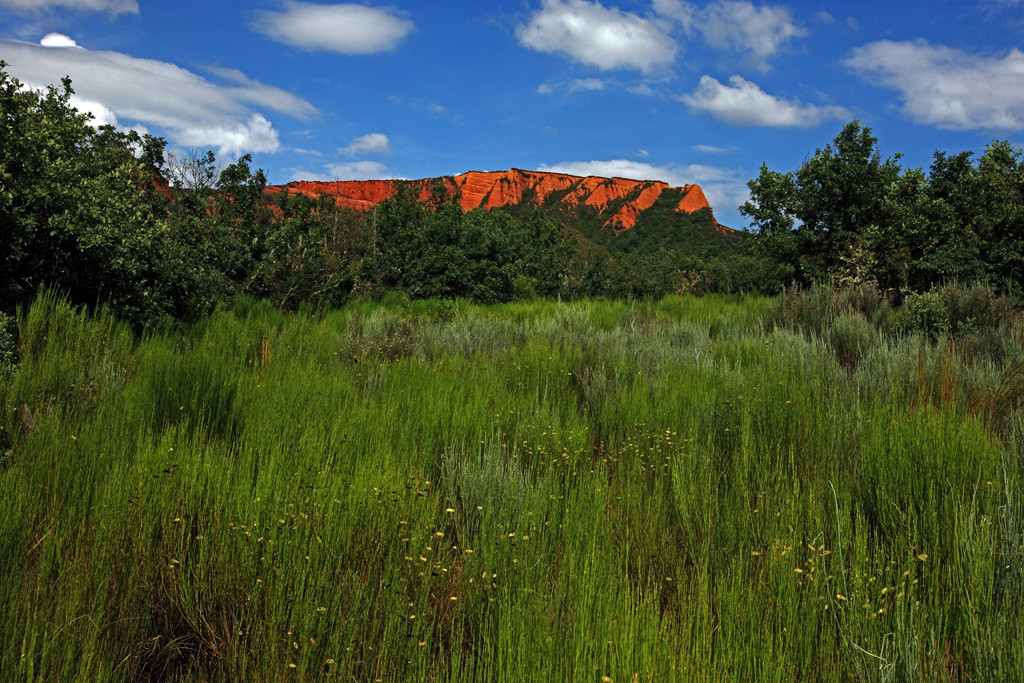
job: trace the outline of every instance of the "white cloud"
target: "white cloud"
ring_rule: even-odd
[[[740,149],[734,146],[722,147],[700,144],[692,147],[693,150],[699,152],[713,154],[730,154],[738,152]]]
[[[331,182],[336,181],[359,180],[402,180],[406,179],[392,173],[384,164],[371,161],[358,161],[349,163],[333,164],[325,164],[320,171],[313,171],[303,168],[284,169],[290,176],[289,180]]]
[[[83,99],[77,95],[73,95],[68,102],[81,113],[86,113],[92,116],[92,126],[99,127],[105,125],[118,126],[118,122],[115,114],[109,108],[98,102]]]
[[[625,159],[615,159],[604,161],[588,161],[562,162],[551,165],[540,165],[537,171],[560,173],[579,176],[618,177],[639,180],[656,180],[677,187],[693,184],[699,185],[716,214],[727,215],[735,214],[736,208],[749,199],[749,191],[744,177],[739,169],[730,169],[694,164],[682,166],[674,165],[661,166]]]
[[[75,41],[68,36],[58,33],[49,33],[40,40],[40,45],[44,47],[79,47]]]
[[[684,0],[653,0],[653,9],[660,15],[678,22],[685,32],[691,35],[699,31],[705,42],[716,49],[733,50],[747,54],[753,66],[761,70],[769,69],[768,60],[783,50],[792,40],[808,35],[807,30],[794,20],[789,10],[783,7],[767,5],[757,6],[748,1],[718,0],[700,8]]]
[[[909,42],[878,41],[855,49],[844,63],[866,80],[898,91],[903,103],[903,113],[914,121],[948,129],[1021,130],[1024,126],[1024,53],[1015,47],[1002,57],[974,55],[951,47],[930,44],[922,40]]]
[[[679,23],[687,33],[692,32],[699,10],[696,6],[685,0],[652,0],[652,9],[659,15],[673,20]]]
[[[634,69],[649,73],[665,69],[674,61],[679,49],[663,22],[584,0],[542,0],[542,7],[531,16],[528,23],[517,27],[517,36],[521,45],[542,52],[560,52],[579,62],[605,70]]]
[[[37,14],[43,11],[59,7],[82,11],[109,12],[112,16],[123,13],[138,14],[139,10],[137,0],[0,0],[0,7],[6,7],[23,14]]]
[[[394,178],[385,165],[378,162],[368,161],[358,161],[340,164],[330,164],[325,166],[327,180],[364,180],[387,179]]]
[[[798,99],[786,100],[777,98],[763,91],[756,84],[738,76],[730,77],[728,86],[709,76],[703,76],[694,92],[679,98],[695,112],[706,113],[723,122],[739,125],[781,127],[813,127],[828,119],[844,118],[850,115],[845,108],[837,106],[820,106],[801,103]]]
[[[788,9],[780,7],[764,6],[756,7],[750,2],[740,2],[729,0],[719,0],[703,9],[698,25],[706,42],[713,47],[726,49],[731,48],[748,54],[753,64],[762,71],[768,68],[767,60],[777,54],[793,39],[806,36],[808,30],[795,23]]]
[[[278,135],[269,120],[253,108],[268,109],[300,119],[310,119],[318,113],[310,103],[284,90],[251,79],[235,69],[211,69],[210,73],[226,83],[219,84],[173,64],[154,60],[136,58],[122,53],[82,49],[66,36],[51,34],[45,38],[47,46],[0,39],[0,52],[8,63],[10,73],[32,87],[42,87],[59,82],[64,75],[70,75],[75,93],[75,104],[97,116],[97,123],[115,123],[120,120],[159,127],[170,140],[182,145],[217,148],[223,154],[278,150]]]
[[[604,90],[606,86],[603,80],[595,78],[586,78],[584,79],[576,79],[568,83],[567,88],[569,93]]]
[[[604,90],[607,86],[606,81],[595,78],[585,78],[581,79],[576,79],[566,82],[547,83],[539,85],[536,91],[540,94],[545,95],[554,93],[555,91],[564,89],[568,94],[591,91],[599,91]]]
[[[235,122],[206,127],[202,126],[194,126],[181,130],[175,138],[179,143],[191,147],[205,147],[212,144],[218,146],[221,155],[235,156],[245,152],[274,152],[280,148],[278,133],[273,128],[271,123],[259,113],[253,113],[246,122]]]
[[[371,54],[393,50],[414,28],[414,23],[392,10],[347,3],[326,5],[287,0],[280,11],[257,11],[251,28],[276,41],[306,50],[321,50],[353,55]]]
[[[356,156],[362,154],[373,154],[390,155],[391,153],[388,136],[381,133],[371,133],[356,138],[347,146],[339,151],[348,156]]]

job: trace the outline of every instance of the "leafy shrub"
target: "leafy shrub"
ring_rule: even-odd
[[[923,333],[933,339],[946,335],[961,336],[995,330],[1012,319],[1014,315],[1013,301],[997,296],[988,286],[977,284],[967,287],[954,284],[947,284],[922,293],[908,295],[904,301],[904,324],[908,329]]]
[[[0,312],[0,377],[4,373],[11,370],[18,362],[19,358],[16,333],[17,332],[14,317]]]
[[[950,332],[954,334],[967,334],[988,328],[996,328],[1013,316],[1013,305],[1009,299],[998,297],[988,285],[976,284],[970,287],[965,288],[954,285],[946,285],[939,291],[945,307]]]
[[[905,324],[909,329],[921,332],[933,339],[948,333],[948,322],[942,297],[936,289],[926,292],[907,296],[903,302],[904,310]]]
[[[877,334],[872,324],[861,315],[852,313],[843,313],[836,317],[828,333],[830,344],[840,364],[848,368],[855,367],[867,354],[875,344],[877,340]]]

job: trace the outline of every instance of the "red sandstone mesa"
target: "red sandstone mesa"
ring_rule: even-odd
[[[582,177],[565,174],[512,169],[498,172],[472,172],[433,180],[445,183],[449,191],[459,193],[463,209],[467,211],[478,208],[488,209],[522,203],[527,196],[540,205],[553,192],[565,193],[560,202],[568,206],[586,205],[602,211],[614,202],[624,202],[605,223],[605,227],[619,232],[634,227],[639,214],[653,205],[669,185],[660,181],[640,181],[620,178]],[[339,205],[358,210],[367,210],[395,194],[401,181],[389,180],[309,182],[299,181],[268,188],[269,193],[285,192],[315,197],[324,194],[332,196]],[[711,208],[699,185],[688,185],[681,188],[683,195],[676,208],[677,212],[688,213]],[[431,182],[423,182],[420,199],[429,196]],[[722,231],[729,230],[715,221],[715,225]]]

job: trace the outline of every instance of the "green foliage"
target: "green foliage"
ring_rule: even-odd
[[[1013,300],[997,296],[992,289],[981,284],[965,287],[948,284],[917,294],[909,294],[904,301],[906,326],[935,338],[946,335],[961,336],[996,329],[1015,317]]]
[[[759,230],[763,252],[790,267],[797,282],[805,285],[822,278],[841,275],[851,254],[864,249],[873,254],[883,249],[885,235],[868,232],[871,226],[889,226],[893,221],[891,196],[898,191],[901,178],[898,156],[883,161],[877,149],[877,139],[857,121],[847,124],[831,144],[819,150],[794,173],[779,174],[762,165],[760,176],[748,183],[752,198],[739,209]]]
[[[13,370],[14,366],[18,364],[19,356],[17,338],[16,320],[13,316],[0,312],[0,375]]]
[[[677,212],[681,191],[665,190],[628,231],[611,229],[607,220],[644,188],[599,208],[583,204],[564,210],[556,192],[538,206],[529,194],[519,206],[464,212],[442,183],[426,192],[412,183],[401,183],[398,194],[364,215],[342,210],[328,197],[312,198],[267,192],[265,176],[246,154],[222,169],[212,152],[165,156],[165,141],[107,127],[95,128],[71,106],[71,82],[39,92],[25,89],[0,66],[0,125],[6,141],[0,151],[0,307],[9,313],[47,287],[67,294],[77,304],[107,303],[139,331],[195,320],[243,295],[269,300],[284,310],[323,310],[342,305],[352,297],[379,296],[396,289],[413,299],[444,298],[493,303],[538,297],[659,299],[668,295],[747,292],[778,293],[791,286],[829,281],[845,292],[882,291],[888,301],[952,281],[983,282],[998,293],[1020,292],[1024,270],[1024,160],[1008,143],[994,142],[975,164],[968,153],[953,156],[937,153],[929,175],[881,158],[870,130],[854,120],[795,172],[779,173],[763,167],[742,210],[759,230],[756,235],[723,230],[706,209],[689,214]],[[972,323],[949,312],[925,322],[930,301],[914,299],[911,327],[939,335],[945,317],[953,321],[949,333]],[[879,329],[892,327],[891,312],[862,311],[858,313]],[[804,320],[817,334],[826,327]]]
[[[396,196],[383,202],[373,211],[369,253],[362,267],[362,276],[378,290],[397,288],[415,298],[465,298],[484,303],[510,301],[519,293],[552,296],[560,293],[569,253],[569,245],[559,226],[536,211],[521,217],[508,212],[477,210],[464,214],[457,196],[449,196],[443,186],[435,187],[429,201],[420,201],[415,197],[416,187],[403,184]]]
[[[949,330],[949,321],[944,300],[939,291],[934,289],[927,292],[909,295],[904,301],[907,322],[911,328],[922,332],[933,338],[945,335]]]
[[[876,344],[878,335],[873,325],[862,316],[852,313],[842,313],[833,320],[829,332],[829,342],[839,363],[845,367],[855,367],[871,350]]]
[[[300,195],[290,196],[281,192],[274,208],[281,213],[269,224],[260,257],[246,286],[246,291],[253,295],[266,298],[282,309],[295,310],[302,302],[321,307],[338,307],[348,298],[357,280],[359,265],[366,251],[367,227],[361,215],[338,207],[332,198],[325,196],[315,199]]]
[[[972,162],[970,151],[950,156],[937,151],[928,176],[919,169],[900,169],[899,154],[883,162],[871,131],[855,120],[843,128],[832,144],[820,149],[795,172],[779,173],[762,166],[759,178],[750,181],[751,199],[741,209],[757,230],[756,250],[790,272],[794,282],[801,285],[828,280],[843,284],[875,283],[887,292],[922,291],[947,282],[985,282],[1003,292],[1018,292],[1024,282],[1024,168],[1020,153],[1005,142],[992,142],[977,163]]]
[[[162,161],[163,141],[130,132],[120,132],[108,127],[93,129],[88,118],[71,107],[71,82],[41,91],[26,89],[0,65],[0,172],[0,310],[12,310],[16,303],[26,303],[41,287],[52,286],[72,294],[78,302],[91,304],[104,299],[114,302],[124,315],[139,325],[150,324],[173,311],[162,272],[161,256],[165,238],[159,218],[163,199],[156,190],[155,175]]]

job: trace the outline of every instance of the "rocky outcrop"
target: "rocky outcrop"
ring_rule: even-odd
[[[617,232],[634,227],[640,213],[654,205],[664,191],[673,191],[681,195],[675,210],[684,214],[711,208],[700,187],[694,184],[675,189],[662,181],[641,181],[619,178],[583,177],[564,174],[513,169],[499,172],[470,172],[459,175],[418,181],[387,180],[316,182],[297,181],[285,185],[268,188],[269,193],[285,192],[315,197],[325,194],[333,197],[339,205],[358,210],[367,210],[396,193],[400,184],[412,182],[420,185],[420,199],[428,198],[433,184],[443,182],[450,192],[459,196],[463,210],[484,209],[520,204],[527,201],[542,205],[555,195],[554,200],[568,208],[582,205],[608,214],[604,226]],[[715,221],[715,225],[724,231],[728,230]]]

